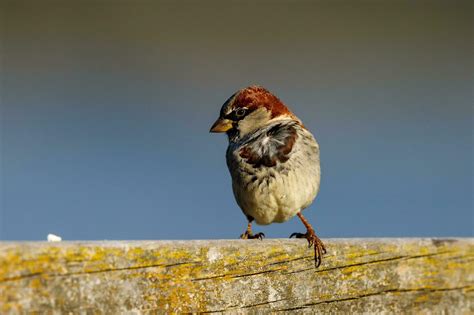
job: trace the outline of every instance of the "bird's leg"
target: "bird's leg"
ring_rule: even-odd
[[[314,246],[315,262],[315,266],[317,269],[320,265],[322,260],[322,255],[326,253],[326,249],[322,241],[316,235],[314,230],[310,224],[303,215],[302,215],[300,211],[297,215],[307,229],[307,233],[294,233],[290,235],[290,239],[294,236],[297,238],[307,238],[309,245],[309,247]]]
[[[252,220],[249,219],[247,230],[239,237],[242,239],[258,239],[262,240],[265,236],[263,232],[262,234],[261,232],[254,235],[252,232]]]

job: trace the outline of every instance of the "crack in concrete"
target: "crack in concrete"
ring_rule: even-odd
[[[94,270],[75,272],[64,273],[62,274],[55,273],[39,272],[13,277],[8,278],[0,279],[0,283],[12,281],[16,281],[25,279],[33,277],[45,276],[52,277],[64,277],[78,275],[99,273],[120,271],[145,269],[158,267],[162,267],[166,268],[171,267],[190,264],[201,264],[201,261],[193,261],[189,262],[184,262],[169,264],[157,264],[145,265],[133,266],[118,268],[109,268]]]
[[[381,263],[398,260],[405,260],[421,258],[435,256],[450,253],[448,250],[444,252],[440,252],[420,255],[405,255],[392,257],[383,259],[373,260],[370,261],[351,264],[346,265],[338,266],[322,269],[314,270],[314,267],[293,271],[285,274],[293,274],[307,271],[312,270],[316,273],[318,273],[341,269],[357,266],[367,265]]]
[[[357,296],[328,300],[312,303],[305,304],[301,306],[276,310],[274,311],[292,311],[296,310],[312,308],[314,306],[322,304],[327,304],[336,303],[354,300],[362,299],[368,297],[387,294],[398,293],[423,292],[429,293],[449,291],[463,290],[465,289],[469,290],[473,288],[473,286],[460,286],[462,287],[446,288],[434,289],[428,288],[406,289],[389,289],[381,291],[359,295]]]

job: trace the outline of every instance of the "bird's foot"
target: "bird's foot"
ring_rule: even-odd
[[[239,236],[241,237],[239,238],[244,239],[258,239],[262,240],[265,236],[265,234],[260,232],[261,233],[254,234],[250,231],[251,232],[247,231]]]
[[[310,247],[314,246],[315,262],[315,266],[317,269],[320,265],[322,261],[322,256],[327,252],[325,247],[323,243],[317,236],[314,231],[315,230],[308,230],[307,233],[294,233],[290,235],[290,238],[294,237],[299,238],[306,238],[308,242],[308,247]]]

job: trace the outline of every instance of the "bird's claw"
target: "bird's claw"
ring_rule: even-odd
[[[299,238],[307,238],[306,233],[300,233],[294,232],[296,233],[292,233],[289,238],[294,238],[292,237]]]
[[[307,239],[308,243],[308,248],[312,247],[314,241],[312,237],[307,233],[298,233],[294,232],[296,233],[292,233],[289,238],[294,238],[292,237],[299,238],[303,238]]]
[[[240,238],[243,239],[258,239],[263,240],[263,239],[265,236],[265,234],[261,232],[260,233],[252,234],[247,231],[241,235]]]
[[[327,253],[327,251],[322,241],[318,238],[314,232],[315,231],[309,231],[306,233],[291,233],[290,238],[294,237],[297,238],[306,238],[308,242],[308,248],[314,246],[315,258],[315,266],[317,269],[320,265],[322,261],[322,256]]]

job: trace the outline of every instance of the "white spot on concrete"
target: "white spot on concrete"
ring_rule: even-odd
[[[275,301],[281,298],[280,297],[280,296],[278,291],[276,290],[271,286],[269,286],[269,290],[268,301]]]
[[[50,242],[58,242],[62,241],[62,238],[59,236],[52,234],[48,234],[47,237],[47,241]]]
[[[214,247],[210,247],[208,252],[207,255],[208,261],[212,263],[213,262],[222,258],[222,256],[218,249],[217,249]]]

